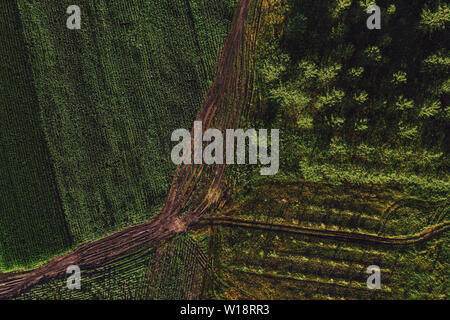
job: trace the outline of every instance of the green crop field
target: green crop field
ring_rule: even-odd
[[[1,33],[2,43],[0,47],[0,117],[2,121],[0,128],[0,155],[1,159],[0,178],[0,270],[5,270],[23,267],[47,258],[49,255],[61,253],[71,246],[71,238],[57,188],[52,161],[41,126],[41,114],[29,62],[19,14],[16,4],[11,1],[2,1],[0,8],[2,23]]]
[[[2,47],[2,79],[6,95],[2,95],[2,112],[8,121],[2,128],[2,155],[6,162],[2,162],[2,203],[8,206],[1,219],[0,257],[3,268],[26,267],[83,242],[99,238],[130,225],[149,220],[157,211],[164,201],[175,166],[170,162],[171,132],[177,128],[190,127],[214,73],[219,52],[230,25],[233,12],[234,1],[199,0],[187,1],[78,1],[82,14],[82,30],[67,30],[66,25],[68,1],[24,1],[6,4],[2,13],[8,23],[3,39],[13,39]],[[7,74],[14,75],[12,83]],[[15,197],[12,203],[5,199]]]
[[[444,299],[448,294],[448,276],[449,232],[445,233],[439,238],[420,244],[401,247],[383,244],[369,244],[316,237],[266,230],[217,226],[210,232],[211,243],[209,252],[214,261],[217,278],[222,279],[226,285],[212,284],[205,292],[205,297],[224,299]],[[410,199],[405,203],[397,201],[401,194],[387,188],[378,190],[365,186],[354,190],[329,184],[297,181],[298,182],[257,185],[246,198],[231,204],[220,216],[251,222],[261,222],[280,225],[310,228],[316,230],[333,230],[385,236],[401,237],[421,232],[429,225],[438,223],[442,218],[436,219],[436,212],[445,213],[445,203],[426,203]],[[365,270],[372,265],[378,265],[382,271],[382,290],[368,290],[366,286],[367,275]]]
[[[65,26],[66,15],[62,14],[70,3],[66,1],[19,1],[25,36],[31,47],[31,61],[49,149],[54,160],[57,180],[68,224],[75,244],[98,238],[129,225],[148,220],[163,203],[175,167],[170,161],[170,134],[175,128],[189,127],[200,106],[215,64],[222,41],[226,34],[233,9],[219,1],[195,2],[195,10],[191,9],[189,1],[137,1],[79,1],[83,22],[81,30],[68,30]],[[206,33],[207,26],[195,22],[203,16],[215,17],[214,32]],[[213,9],[216,14],[207,14]]]
[[[186,233],[164,241],[156,243],[149,247],[140,248],[117,258],[101,267],[91,270],[82,271],[82,285],[80,290],[67,290],[67,279],[62,277],[36,286],[31,290],[17,297],[18,300],[34,300],[38,299],[61,300],[87,300],[91,299],[114,300],[121,299],[125,300],[148,299],[162,300],[177,299],[188,299],[201,297],[202,285],[207,278],[207,261],[197,255],[203,253],[203,245]]]

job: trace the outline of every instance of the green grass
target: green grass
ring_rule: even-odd
[[[80,1],[82,30],[66,30],[65,24],[67,17],[65,11],[71,1],[31,1],[19,0],[19,5],[26,38],[30,46],[31,60],[47,142],[54,161],[58,185],[70,231],[76,244],[102,237],[126,226],[149,220],[164,202],[175,166],[170,162],[171,132],[177,128],[190,128],[213,74],[218,54],[232,17],[232,5],[218,0],[168,1],[117,0],[113,1]]]
[[[23,37],[19,13],[15,1],[2,1],[0,5],[3,24],[1,31],[2,44],[0,48],[0,116],[1,120],[0,134],[0,271],[31,266],[43,259],[67,250],[71,244],[71,239],[58,193],[52,162],[41,125],[40,111],[34,86],[24,38]]]
[[[228,285],[215,287],[214,294],[220,298],[231,299],[300,299],[304,298],[325,299],[444,299],[448,298],[448,275],[445,270],[448,266],[446,247],[448,246],[448,234],[423,244],[404,248],[368,245],[290,235],[264,231],[217,227],[214,231],[214,247],[216,251],[215,272]],[[369,265],[379,265],[382,271],[382,290],[373,291],[366,288],[366,281],[368,276],[365,272]]]
[[[81,270],[81,290],[67,290],[67,281],[68,275],[39,284],[28,291],[15,298],[19,300],[66,300],[129,299],[145,299],[145,293],[148,287],[149,275],[148,270],[154,261],[155,248],[143,248],[135,252],[130,253],[96,269],[90,270]]]
[[[81,7],[82,29],[75,31],[66,29],[66,9],[72,2],[18,0],[3,5],[2,16],[6,22],[2,32],[2,39],[6,39],[2,48],[2,90],[1,105],[2,121],[0,142],[2,160],[0,197],[2,206],[0,217],[0,270],[26,269],[37,265],[84,242],[100,238],[128,226],[149,220],[163,204],[175,167],[170,160],[171,132],[178,128],[190,128],[214,74],[219,52],[232,19],[234,1],[208,0],[145,1],[141,0],[90,1],[84,0],[77,3]]]
[[[202,266],[196,258],[198,253],[194,248],[199,244],[194,240],[190,240],[188,234],[183,234],[176,237],[127,253],[100,267],[93,269],[81,270],[81,290],[67,290],[67,275],[35,286],[17,297],[18,300],[40,300],[44,299],[53,300],[118,300],[133,300],[186,299],[190,296],[194,297],[199,295],[202,288],[203,279],[206,275]],[[201,246],[197,247],[202,250]]]
[[[232,299],[427,299],[448,299],[448,232],[422,244],[400,247],[359,243],[289,234],[273,231],[224,227],[213,227],[210,235],[210,254],[214,259],[215,275],[226,284],[212,286],[205,296]],[[403,236],[421,232],[430,226],[448,220],[448,211],[444,202],[420,200],[406,195],[385,185],[337,185],[325,182],[309,182],[293,179],[289,182],[280,180],[264,181],[260,180],[247,191],[243,188],[237,190],[235,199],[213,215],[232,217],[238,219],[320,229],[337,230],[387,236]],[[364,270],[371,265],[378,265],[382,270],[382,291],[369,291],[366,286],[367,275]]]

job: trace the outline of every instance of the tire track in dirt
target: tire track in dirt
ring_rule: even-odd
[[[406,246],[421,243],[450,230],[450,221],[432,226],[417,234],[403,237],[390,237],[354,232],[319,229],[288,225],[248,221],[244,220],[229,218],[211,217],[213,218],[202,218],[195,227],[208,226],[215,226],[234,227],[250,229],[285,233],[338,240],[343,241],[348,241],[371,244],[378,244],[394,246]]]

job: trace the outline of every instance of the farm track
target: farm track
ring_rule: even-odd
[[[194,225],[204,213],[217,206],[222,194],[221,182],[225,171],[225,165],[208,166],[202,165],[184,165],[178,167],[173,177],[166,201],[162,209],[152,221],[139,225],[129,227],[102,239],[84,244],[72,252],[56,258],[45,264],[31,271],[0,274],[0,299],[12,299],[36,285],[56,278],[65,274],[68,265],[78,265],[82,270],[93,269],[117,258],[126,253],[162,239],[170,237],[187,230],[189,226]],[[248,91],[252,85],[249,52],[253,49],[257,31],[261,22],[262,1],[255,1],[255,8],[251,8],[252,0],[241,0],[235,12],[232,25],[221,52],[214,81],[207,94],[197,118],[203,122],[204,131],[211,127],[226,129],[226,128],[238,128],[241,111],[249,104],[250,95]],[[252,16],[249,20],[249,13],[252,9]],[[248,37],[250,32],[254,33],[252,37]]]
[[[203,226],[215,226],[234,227],[277,232],[331,239],[337,240],[371,244],[378,244],[396,246],[406,246],[421,243],[430,239],[446,231],[450,230],[450,222],[445,222],[428,228],[420,233],[414,235],[402,237],[390,237],[354,232],[317,229],[288,225],[267,223],[250,221],[228,218],[202,218],[199,222],[196,227]]]

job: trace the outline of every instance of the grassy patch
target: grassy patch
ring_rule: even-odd
[[[149,220],[164,202],[175,166],[170,162],[171,134],[175,128],[190,128],[208,86],[208,81],[212,76],[220,48],[231,18],[231,8],[220,1],[146,1],[136,0],[94,1],[80,0],[82,24],[81,30],[68,30],[65,25],[67,17],[65,11],[71,1],[32,1],[20,0],[19,5],[26,38],[31,49],[32,65],[46,136],[55,165],[57,181],[70,230],[76,244],[102,237],[127,226]],[[202,24],[203,17],[212,16]]]
[[[40,110],[34,86],[19,14],[16,3],[12,1],[5,1],[0,4],[3,24],[1,31],[2,45],[0,49],[0,80],[1,84],[0,115],[2,122],[0,128],[0,209],[0,271],[31,266],[48,257],[62,252],[70,247],[71,241],[56,184],[52,161],[41,125]]]

